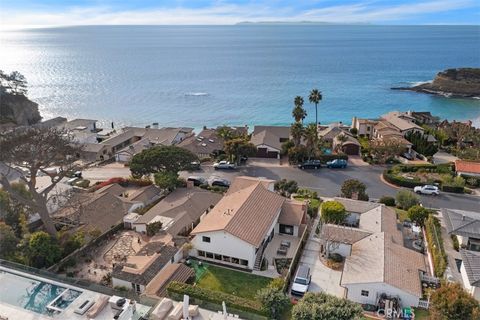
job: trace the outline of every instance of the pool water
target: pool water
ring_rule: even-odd
[[[332,154],[332,150],[329,148],[324,148],[322,149],[323,153],[323,154],[327,155],[331,155]]]
[[[55,312],[47,307],[51,302],[57,299],[52,305],[57,310],[64,310],[82,293],[76,290],[70,289],[50,283],[37,280],[1,270],[0,271],[0,301],[45,315],[49,315]]]

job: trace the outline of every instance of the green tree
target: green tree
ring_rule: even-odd
[[[163,224],[161,221],[158,221],[154,222],[147,224],[146,228],[146,232],[148,236],[152,237],[153,236],[159,231],[162,229]]]
[[[345,198],[356,198],[359,200],[367,201],[370,199],[369,198],[366,192],[366,185],[360,181],[355,179],[349,179],[344,181],[341,187],[341,196]]]
[[[306,147],[302,145],[298,145],[300,146],[293,147],[289,149],[288,155],[289,161],[291,164],[295,164],[303,162],[303,161],[309,157],[309,155],[308,151]]]
[[[319,125],[318,124],[318,105],[319,103],[322,99],[322,92],[317,89],[312,89],[309,95],[309,102],[315,104],[315,126]]]
[[[480,306],[478,302],[457,283],[446,282],[438,289],[432,293],[430,301],[430,314],[432,319],[449,320],[480,320]]]
[[[418,196],[413,193],[412,191],[404,189],[397,191],[396,198],[397,206],[402,209],[407,210],[412,207],[419,204],[420,202]]]
[[[86,242],[85,237],[85,233],[82,231],[77,231],[68,238],[63,245],[63,256],[66,256],[70,254],[74,251],[82,247]]]
[[[343,204],[337,201],[327,201],[322,203],[321,208],[321,218],[324,223],[343,224],[348,215],[345,208]]]
[[[321,292],[322,293],[313,293],[309,292],[293,307],[292,314],[292,320],[347,320],[360,319],[363,313],[363,310],[359,304]]]
[[[290,130],[290,134],[294,143],[295,147],[297,147],[300,145],[302,137],[304,133],[304,128],[302,124],[303,123],[297,122],[292,124]]]
[[[198,161],[198,157],[190,151],[176,146],[156,146],[135,155],[130,162],[130,169],[133,176],[137,177],[159,172],[173,172],[177,173],[180,171],[190,169],[193,161]]]
[[[165,190],[172,191],[177,187],[178,183],[178,177],[179,179],[178,173],[174,172],[159,172],[154,174],[154,176],[155,184],[160,188]]]
[[[218,136],[222,138],[225,142],[226,141],[233,139],[235,136],[234,131],[229,127],[225,125],[224,125],[216,129],[216,131]]]
[[[311,123],[312,124],[307,125],[304,130],[303,132],[303,136],[305,140],[305,147],[307,148],[309,155],[309,157],[315,156],[316,153],[318,149],[318,132],[317,127],[315,124]]]
[[[62,254],[61,249],[56,240],[51,236],[47,232],[39,231],[32,234],[31,235],[28,242],[28,251],[27,255],[31,266],[38,268],[42,268],[50,266],[57,262],[61,259]]]
[[[343,147],[344,143],[348,141],[348,139],[347,135],[342,133],[336,137],[336,139],[338,142],[336,146],[336,152],[343,152]]]
[[[273,319],[278,319],[282,312],[286,310],[290,303],[288,296],[280,289],[272,287],[269,287],[262,289],[257,292],[256,297],[262,304],[265,311],[269,313],[270,317]]]
[[[413,144],[413,149],[419,153],[427,157],[433,156],[438,150],[438,148],[435,144],[428,142],[427,137],[427,136],[422,133],[418,132],[408,132],[410,133],[406,134],[405,138]]]
[[[51,197],[51,193],[59,182],[73,170],[78,170],[77,156],[81,153],[83,147],[73,141],[73,137],[64,130],[52,128],[26,127],[0,134],[0,163],[5,164],[8,170],[0,172],[0,184],[16,201],[28,207],[32,211],[38,213],[46,231],[50,234],[55,236],[57,231],[48,209],[47,204]],[[20,182],[25,184],[28,190],[28,196],[18,190],[7,178],[9,171],[16,167],[26,171],[30,174],[28,179],[24,176],[20,176]],[[43,173],[50,177],[49,183],[44,187],[40,188],[37,184],[37,177]],[[58,168],[56,175],[49,174],[47,169],[54,167]]]
[[[283,196],[288,197],[292,196],[290,195],[298,191],[298,184],[295,180],[291,180],[281,179],[283,180],[276,181],[274,185],[274,190]]]
[[[421,226],[424,226],[425,221],[428,217],[431,211],[419,205],[414,205],[408,209],[408,216],[411,221]]]
[[[257,151],[256,147],[245,138],[233,138],[233,139],[226,141],[224,145],[224,150],[227,155],[232,162],[234,161],[239,163],[242,156],[254,156]]]
[[[14,230],[8,225],[0,221],[0,258],[4,259],[8,259],[12,257],[15,253],[17,249],[17,245],[19,241],[15,235]]]
[[[18,238],[22,238],[24,234],[28,232],[27,223],[28,209],[26,206],[12,198],[8,192],[0,188],[0,220],[2,220],[8,225],[12,228]],[[18,193],[23,195],[26,198],[31,198],[24,184],[18,183],[12,183],[11,185]]]
[[[295,145],[293,141],[292,140],[288,140],[283,143],[282,142],[282,147],[281,151],[282,155],[288,155],[290,149],[294,147]]]
[[[307,113],[305,109],[303,107],[304,101],[303,97],[299,96],[296,96],[294,100],[294,107],[292,111],[292,115],[295,120],[295,122],[303,122],[303,121],[307,115]]]

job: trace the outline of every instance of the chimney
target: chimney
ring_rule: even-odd
[[[194,186],[194,182],[192,181],[187,181],[186,184],[187,189],[192,189]]]
[[[152,125],[152,128],[157,129],[158,129],[159,125],[158,122],[154,122]]]

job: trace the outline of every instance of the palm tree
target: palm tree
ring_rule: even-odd
[[[303,122],[303,120],[306,116],[307,114],[304,108],[298,105],[297,105],[293,108],[292,113],[292,115],[295,120],[295,122]]]
[[[309,102],[315,104],[315,112],[316,110],[315,117],[315,124],[318,125],[318,104],[322,99],[322,92],[317,89],[312,89],[309,96]]]
[[[303,107],[304,101],[303,97],[299,96],[296,96],[294,99],[294,105],[297,106]]]
[[[300,144],[302,136],[304,131],[303,124],[299,122],[296,122],[292,124],[290,130],[290,134],[294,143],[294,144],[297,148]]]
[[[316,124],[312,123],[308,124],[310,125],[307,125],[305,129],[304,128],[303,136],[305,139],[306,148],[307,148],[309,152],[309,156],[310,156],[314,155],[315,151],[318,147],[318,133]]]

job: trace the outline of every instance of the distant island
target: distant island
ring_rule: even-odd
[[[346,23],[338,22],[340,23],[334,22],[312,21],[244,21],[236,23],[236,25],[370,25],[370,23],[362,22],[354,22]]]
[[[439,95],[448,97],[467,98],[480,98],[480,68],[458,68],[456,69],[448,69],[438,73],[433,81],[415,86],[411,87],[395,87],[390,89],[399,90],[406,90]]]

